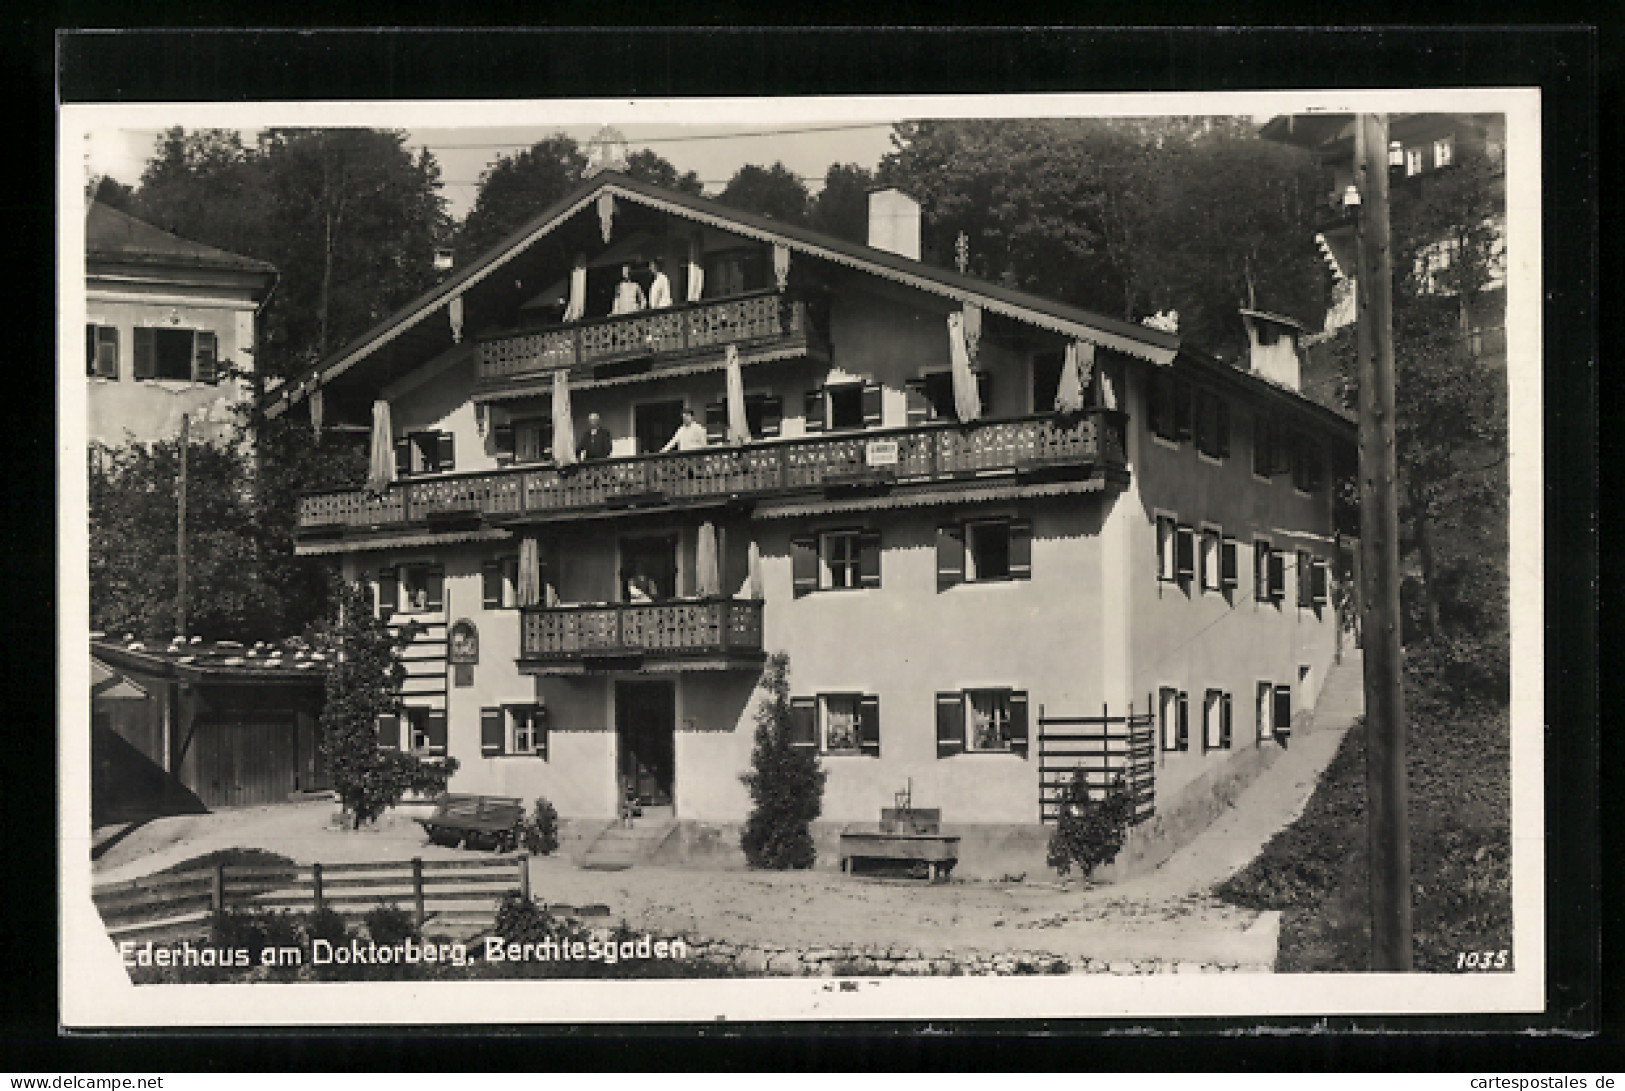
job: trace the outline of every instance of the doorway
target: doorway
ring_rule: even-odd
[[[682,422],[682,409],[685,403],[679,399],[654,402],[640,403],[634,406],[634,430],[638,454],[658,453],[670,440]]]
[[[670,681],[639,681],[615,682],[615,711],[618,752],[618,776],[621,799],[633,799],[640,807],[672,807],[674,803],[675,756],[674,751],[675,712],[675,683]]]
[[[622,602],[662,601],[677,596],[677,535],[662,535],[645,537],[623,538],[619,541],[620,570],[619,579]],[[638,584],[642,589],[641,593],[634,593],[634,581],[640,574],[644,578]]]

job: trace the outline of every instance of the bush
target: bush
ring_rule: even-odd
[[[1108,789],[1104,799],[1091,799],[1085,773],[1080,769],[1075,771],[1062,799],[1060,814],[1048,846],[1047,863],[1065,878],[1076,866],[1082,877],[1087,878],[1098,867],[1114,859],[1122,847],[1133,813],[1133,801],[1124,779],[1119,775]]]
[[[534,855],[549,855],[559,848],[558,825],[558,815],[552,804],[544,798],[537,798],[532,818],[522,822],[520,829],[520,839],[526,851]]]
[[[815,747],[793,745],[789,691],[788,657],[779,652],[768,659],[759,688],[767,695],[758,710],[751,771],[741,777],[754,803],[740,838],[749,867],[775,870],[811,868],[817,856],[810,825],[820,815],[826,774],[820,767]]]
[[[307,943],[313,943],[318,939],[327,941],[336,948],[348,944],[351,938],[351,932],[347,921],[343,915],[328,907],[308,913],[304,918],[303,929]]]
[[[1430,715],[1506,705],[1510,698],[1510,657],[1507,637],[1504,631],[1484,637],[1459,631],[1444,631],[1434,638],[1407,646],[1405,655],[1406,693],[1409,713]]]
[[[364,921],[368,935],[373,942],[381,946],[400,944],[409,939],[419,940],[419,931],[413,914],[395,905],[381,905],[367,912]]]

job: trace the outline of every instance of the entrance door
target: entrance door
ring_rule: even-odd
[[[637,453],[644,454],[659,452],[673,436],[682,422],[681,410],[684,404],[681,399],[637,404],[634,408],[634,432],[637,442]]]
[[[632,795],[641,806],[664,807],[673,805],[675,761],[674,748],[675,711],[675,683],[667,681],[616,681],[616,726],[619,756],[618,767],[622,796]]]

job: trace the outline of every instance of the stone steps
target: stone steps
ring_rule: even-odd
[[[629,827],[617,825],[609,827],[594,840],[580,860],[580,867],[590,870],[623,870],[650,859],[676,831],[677,823],[671,819],[651,821],[646,817]]]

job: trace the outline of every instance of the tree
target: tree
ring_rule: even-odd
[[[275,262],[267,228],[269,208],[263,166],[254,147],[245,145],[238,131],[211,129],[190,131],[174,126],[159,136],[153,156],[144,168],[131,210],[132,214],[179,236],[237,253]]]
[[[866,243],[868,235],[868,196],[874,182],[871,172],[859,165],[834,163],[828,168],[822,189],[812,203],[810,225],[819,230],[856,243]]]
[[[325,702],[321,719],[322,751],[336,791],[354,829],[379,816],[411,790],[438,795],[459,766],[454,758],[430,763],[404,752],[379,746],[379,717],[398,715],[401,709],[400,690],[407,673],[399,653],[416,637],[415,626],[408,624],[397,635],[373,615],[370,595],[360,584],[342,584],[334,590],[335,614],[313,634],[313,645],[331,659],[325,685]]]
[[[788,657],[781,653],[769,656],[759,688],[765,696],[757,710],[751,771],[740,776],[754,802],[740,840],[750,867],[781,870],[811,868],[817,855],[811,834],[811,824],[820,816],[826,774],[820,767],[815,747],[797,746],[792,738]]]
[[[574,139],[559,132],[514,155],[503,155],[482,173],[477,196],[457,235],[456,252],[459,266],[493,246],[580,184],[588,161]]]
[[[121,183],[109,175],[103,175],[92,179],[86,186],[87,196],[101,204],[121,211],[130,212],[134,201],[134,189]]]
[[[630,154],[626,160],[625,171],[630,177],[682,193],[698,196],[703,192],[703,182],[693,170],[679,174],[675,166],[657,153],[649,149],[641,149]]]
[[[778,161],[770,169],[749,163],[738,170],[717,198],[720,203],[739,210],[767,217],[791,224],[804,225],[808,222],[811,200],[808,189],[799,177]]]

